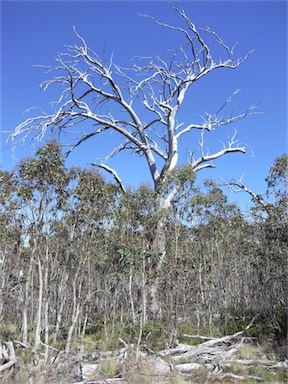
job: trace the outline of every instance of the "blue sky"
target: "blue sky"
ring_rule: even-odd
[[[138,14],[148,14],[166,23],[177,25],[180,20],[166,1],[1,1],[1,94],[0,161],[3,169],[10,169],[23,157],[33,156],[35,146],[26,141],[26,149],[17,146],[13,157],[10,143],[6,143],[8,133],[29,116],[22,113],[29,107],[38,106],[46,110],[51,100],[55,100],[59,91],[56,87],[44,93],[38,85],[48,78],[43,69],[32,67],[36,64],[53,65],[56,54],[65,50],[64,45],[77,43],[72,27],[73,25],[100,57],[104,51],[108,57],[113,51],[115,63],[121,66],[130,66],[132,58],[136,55],[142,56],[165,55],[169,49],[176,48],[183,42],[178,34],[158,26],[150,20]],[[250,106],[257,103],[260,114],[224,129],[207,137],[207,147],[215,150],[220,149],[222,141],[237,129],[239,143],[247,145],[247,154],[231,154],[215,161],[216,168],[199,173],[199,182],[205,178],[215,178],[219,175],[227,180],[245,173],[244,182],[258,194],[265,190],[265,179],[269,167],[276,157],[287,151],[287,1],[183,1],[178,3],[197,26],[207,25],[217,32],[227,45],[232,46],[237,42],[235,56],[242,57],[251,50],[256,50],[237,70],[226,70],[211,74],[192,89],[181,116],[186,123],[194,121],[206,112],[214,113],[237,88],[242,89],[233,106],[237,114],[243,112]],[[129,154],[125,154],[107,164],[116,169],[125,184],[136,186],[142,182],[151,181],[146,163]],[[67,161],[68,166],[77,164],[83,166],[95,161],[115,144],[115,138],[107,136],[85,144],[70,155]],[[192,150],[197,148],[198,137],[183,138],[182,150],[189,146]],[[243,209],[248,205],[249,197],[234,195],[230,199],[240,201]]]

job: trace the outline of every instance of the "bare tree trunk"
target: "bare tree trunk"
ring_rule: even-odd
[[[5,257],[4,252],[1,252],[0,261],[0,276],[2,280],[0,288],[0,323],[2,323],[3,304],[3,300],[2,300],[5,284],[6,281],[5,276],[5,269],[4,271],[5,265]]]
[[[49,299],[47,298],[45,302],[44,311],[44,327],[45,333],[44,337],[45,349],[45,363],[49,362],[48,361],[49,355],[49,317]]]
[[[132,316],[132,322],[134,323],[136,322],[136,318],[135,314],[134,305],[132,289],[133,274],[133,270],[131,265],[130,267],[129,276],[129,295],[131,308]]]
[[[27,344],[28,338],[28,332],[27,315],[27,310],[26,299],[23,304],[22,311],[22,342],[25,344]]]
[[[66,304],[66,296],[67,298],[66,290],[66,286],[68,278],[68,276],[67,271],[64,276],[61,280],[61,283],[59,289],[60,306],[58,312],[57,312],[55,329],[54,331],[53,338],[53,342],[55,343],[57,339],[58,334],[60,329],[61,319],[62,321],[62,316],[65,304]]]
[[[142,283],[141,296],[142,294],[141,301],[141,310],[139,324],[139,332],[137,341],[136,354],[136,361],[138,360],[139,356],[140,347],[143,333],[143,325],[145,325],[146,319],[146,278],[145,257],[143,257],[142,270]]]
[[[24,344],[28,344],[28,309],[29,299],[31,300],[32,293],[31,292],[32,274],[34,262],[34,252],[32,249],[32,253],[30,259],[29,267],[27,273],[24,292],[24,296],[22,310],[22,340]]]
[[[38,349],[40,345],[41,341],[41,327],[42,309],[43,291],[43,287],[42,266],[40,258],[39,255],[37,260],[38,264],[38,275],[39,285],[38,300],[38,304],[36,317],[35,336],[35,340],[34,345],[35,349]]]
[[[81,333],[82,337],[84,337],[86,332],[86,330],[88,319],[88,314],[86,311],[82,327],[82,329]]]
[[[84,267],[84,263],[82,261],[82,257],[79,264],[79,265],[74,278],[73,285],[73,309],[71,319],[71,324],[69,329],[67,338],[66,343],[65,352],[67,353],[69,352],[72,339],[72,336],[78,321],[79,316],[82,309],[80,302],[81,298],[82,285],[83,281],[81,276],[79,279],[79,275],[81,275],[83,271],[82,268]],[[78,284],[78,287],[75,286]]]
[[[152,281],[149,285],[148,289],[151,302],[150,307],[150,311],[153,319],[158,318],[161,314],[161,304],[159,300],[160,277],[161,273],[162,265],[165,259],[166,253],[166,235],[167,213],[167,208],[165,205],[165,201],[163,196],[159,193],[156,197],[157,222],[154,235],[152,242],[152,247],[153,255],[156,261],[155,263],[154,270],[155,276]]]
[[[146,282],[147,278],[146,273],[146,263],[145,256],[143,256],[142,269],[142,304],[141,313],[143,320],[143,324],[145,324],[147,320],[147,314],[146,290]]]
[[[72,322],[69,328],[65,349],[65,353],[69,353],[72,339],[73,333],[75,329],[79,316],[81,309],[79,300],[78,300],[75,311],[74,311],[72,319]]]
[[[49,253],[48,236],[46,236],[46,244],[45,259],[45,263],[44,284],[44,298],[45,302],[44,307],[44,330],[45,356],[45,360],[46,364],[48,362],[49,354],[49,345],[48,347],[49,341],[49,291]]]

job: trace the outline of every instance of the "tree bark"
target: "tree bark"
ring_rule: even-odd
[[[166,236],[167,214],[168,207],[165,203],[165,199],[161,193],[156,194],[156,219],[157,221],[154,235],[152,238],[152,242],[151,246],[152,252],[152,257],[154,258],[153,267],[152,274],[153,272],[153,278],[147,288],[150,299],[150,303],[149,310],[151,314],[153,319],[158,318],[161,314],[161,304],[159,298],[159,292],[161,272],[162,265],[165,259],[166,253]]]
[[[66,354],[69,353],[72,340],[73,333],[75,329],[79,316],[81,308],[80,306],[80,302],[78,301],[73,315],[71,324],[69,328],[68,334],[66,342],[65,351]]]
[[[17,360],[15,354],[14,346],[13,345],[12,341],[9,341],[5,343],[7,347],[8,351],[8,353],[6,357],[8,361],[8,362],[0,366],[0,372],[2,372],[7,369],[11,368],[12,366],[16,364]],[[1,356],[2,354],[2,349],[1,351]]]
[[[134,307],[133,292],[132,288],[133,276],[133,270],[132,266],[130,266],[129,275],[129,296],[131,309],[132,315],[132,322],[135,323],[136,321],[135,311]]]
[[[38,300],[37,309],[36,320],[35,333],[35,337],[34,346],[36,350],[38,349],[41,343],[41,325],[42,311],[43,291],[43,284],[42,269],[42,265],[39,255],[37,260],[38,264],[38,277],[39,283]]]
[[[68,274],[69,273],[65,272],[64,276],[61,280],[60,286],[59,289],[59,293],[58,297],[60,301],[60,306],[58,312],[57,312],[55,329],[54,331],[53,338],[53,342],[55,343],[57,339],[58,334],[60,329],[60,325],[62,320],[62,316],[65,304],[66,304],[67,290],[66,286],[67,284],[68,278]]]
[[[26,279],[24,291],[24,295],[22,307],[22,342],[25,344],[29,343],[28,342],[28,313],[29,299],[31,299],[31,286],[32,280],[31,282],[34,262],[34,253],[32,252],[30,259],[29,266],[26,277]]]

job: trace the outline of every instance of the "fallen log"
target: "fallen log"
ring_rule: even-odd
[[[177,372],[184,373],[190,373],[196,370],[203,368],[204,367],[200,364],[196,363],[182,363],[184,364],[175,365],[174,368]]]
[[[1,347],[0,348],[0,353],[1,355],[7,362],[0,366],[0,372],[2,372],[10,368],[14,365],[16,364],[17,360],[15,354],[14,346],[12,342],[13,341],[9,341],[5,343],[7,347],[7,351],[5,348]]]
[[[205,356],[208,361],[215,358],[215,356],[221,356],[221,359],[228,359],[235,355],[241,347],[244,334],[253,324],[258,315],[256,315],[246,327],[244,330],[236,332],[236,333],[218,338],[212,338],[204,336],[198,335],[187,335],[191,338],[199,338],[204,340],[208,338],[208,341],[204,341],[203,343],[193,346],[189,346],[184,344],[178,345],[176,348],[164,350],[159,352],[159,355],[163,357],[171,356],[175,362],[184,359],[193,359],[197,358],[201,356]],[[233,345],[233,342],[239,338],[241,342]]]
[[[121,378],[112,378],[108,379],[96,379],[88,382],[90,384],[124,384],[128,384],[128,382]],[[87,382],[88,381],[80,381],[82,382],[72,383],[75,384],[87,384]]]
[[[250,380],[262,382],[263,381],[260,377],[256,376],[251,376],[253,375],[248,376],[244,376],[238,375],[231,373],[224,373],[220,375],[217,375],[218,378],[222,380],[227,379],[231,379],[239,381],[244,381]]]
[[[281,369],[285,371],[288,371],[288,360],[287,360],[283,362],[279,362],[269,367],[269,369]]]
[[[276,363],[274,362],[276,361],[267,360],[251,359],[247,360],[243,359],[234,359],[229,361],[231,363],[235,363],[240,365],[251,366],[271,366]]]
[[[195,347],[193,346],[183,344],[179,344],[177,347],[169,349],[161,350],[163,351],[158,352],[159,355],[163,357],[169,356],[182,354],[188,352],[188,351],[193,349]]]

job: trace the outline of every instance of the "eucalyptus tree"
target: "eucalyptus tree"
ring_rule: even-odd
[[[0,282],[0,322],[3,324],[7,318],[9,311],[8,305],[12,302],[15,304],[15,291],[16,293],[20,278],[19,271],[15,267],[20,264],[19,257],[21,253],[23,245],[21,234],[21,223],[19,219],[16,195],[16,190],[17,188],[14,176],[12,172],[4,171],[0,167]]]
[[[252,307],[257,308],[264,316],[268,317],[273,328],[285,333],[285,328],[287,331],[287,294],[288,290],[287,283],[287,259],[288,255],[287,240],[288,223],[287,208],[287,188],[288,166],[288,157],[286,153],[281,156],[277,157],[270,167],[268,175],[265,180],[267,185],[265,193],[261,194],[257,194],[253,191],[244,183],[242,179],[233,179],[228,183],[223,182],[232,191],[236,193],[244,192],[250,195],[253,205],[251,209],[251,226],[253,230],[254,244],[251,248],[252,257],[250,261],[250,265],[252,276],[250,281],[253,281],[253,292],[250,298],[250,303]]]
[[[34,345],[36,349],[40,346],[41,340],[41,328],[44,327],[46,340],[46,344],[48,340],[49,281],[50,279],[50,270],[53,264],[51,259],[49,235],[52,221],[57,219],[59,213],[58,206],[65,193],[65,188],[67,184],[67,177],[60,145],[54,141],[50,141],[36,151],[36,158],[30,158],[22,160],[17,167],[16,173],[18,181],[17,193],[22,209],[22,219],[23,231],[30,254],[29,266],[24,275],[25,286],[23,290],[22,321],[23,342],[27,343],[28,313],[30,310],[30,318],[35,320],[35,336]],[[35,264],[37,266],[38,274],[38,279],[37,283],[38,287],[37,302],[36,306],[37,310],[33,313],[34,304],[33,301],[35,292],[31,291],[33,286]]]
[[[255,270],[258,281],[258,295],[259,301],[262,305],[262,311],[269,315],[274,322],[273,326],[282,332],[284,337],[287,332],[287,321],[283,320],[283,313],[287,315],[288,304],[287,299],[288,288],[287,281],[287,265],[288,251],[287,242],[288,224],[287,205],[288,154],[277,157],[270,167],[268,175],[265,180],[267,185],[265,196],[255,196],[254,203],[253,212],[256,224],[257,250],[255,264]],[[282,315],[282,325],[280,320]]]
[[[88,320],[88,315],[95,318],[99,313],[103,313],[103,304],[107,295],[105,282],[110,268],[107,262],[108,254],[108,238],[109,230],[112,224],[119,188],[111,183],[106,183],[102,175],[94,169],[88,169],[72,168],[70,172],[69,202],[62,217],[62,223],[66,229],[68,237],[67,250],[67,259],[64,268],[69,277],[68,282],[69,295],[65,307],[69,307],[68,334],[65,349],[69,351],[73,334],[79,323],[83,333],[85,333],[85,325]],[[104,300],[99,299],[104,296]]]
[[[111,262],[113,263],[113,275],[121,284],[122,291],[120,300],[123,304],[128,297],[129,302],[126,306],[128,314],[132,317],[132,323],[136,321],[136,314],[140,312],[144,324],[149,314],[146,293],[146,282],[151,283],[155,276],[153,276],[153,265],[158,261],[151,249],[151,237],[157,225],[157,218],[155,215],[155,209],[154,192],[150,185],[143,184],[135,190],[130,187],[125,194],[120,196],[117,207],[115,207],[115,219],[111,228],[110,235]]]
[[[165,212],[185,184],[188,178],[182,177],[167,190],[166,182],[179,167],[181,151],[180,140],[192,132],[200,133],[199,145],[189,149],[190,159],[186,163],[191,175],[204,169],[214,167],[213,161],[223,156],[233,153],[245,153],[245,147],[239,145],[236,139],[236,132],[214,152],[206,150],[204,134],[211,134],[219,128],[230,125],[252,115],[254,111],[254,106],[236,116],[229,112],[229,117],[225,117],[224,111],[238,91],[221,103],[217,111],[205,113],[201,121],[182,122],[180,116],[184,103],[191,102],[189,92],[203,78],[211,73],[225,69],[236,69],[246,60],[250,53],[240,59],[235,56],[234,47],[229,47],[216,32],[207,26],[203,29],[196,26],[183,10],[174,5],[175,16],[179,17],[179,25],[171,25],[146,15],[159,26],[175,33],[182,39],[179,46],[173,52],[163,57],[158,55],[153,58],[140,58],[130,69],[121,68],[113,62],[113,56],[109,59],[101,58],[74,29],[76,35],[79,40],[79,45],[67,46],[67,51],[58,54],[55,66],[44,66],[49,74],[55,72],[55,76],[43,82],[41,87],[45,90],[54,85],[58,86],[60,91],[58,103],[53,102],[53,112],[30,117],[16,128],[12,137],[14,141],[26,139],[29,134],[39,139],[50,133],[58,134],[70,132],[72,127],[84,124],[83,134],[71,144],[69,152],[85,142],[109,132],[115,132],[122,140],[97,166],[113,174],[124,192],[125,188],[117,171],[108,165],[111,158],[127,151],[139,156],[145,161],[153,181],[155,205],[159,214],[157,226],[152,239],[155,254],[159,255],[157,268],[158,272],[165,258]],[[157,302],[154,309],[157,313]],[[94,153],[97,155],[97,145]]]
[[[185,317],[186,311],[192,314],[192,320],[199,326],[212,326],[215,320],[213,316],[220,313],[224,316],[233,306],[238,307],[243,297],[242,292],[239,288],[243,279],[243,268],[247,271],[250,265],[247,259],[246,251],[249,247],[251,238],[247,235],[246,223],[236,204],[229,202],[227,197],[214,181],[208,180],[204,181],[206,190],[194,187],[189,196],[186,195],[182,206],[178,207],[180,217],[184,217],[186,226],[181,225],[181,222],[174,221],[174,230],[169,237],[171,255],[167,259],[172,260],[165,265],[165,270],[169,271],[171,290],[175,301],[173,307],[181,317]]]

